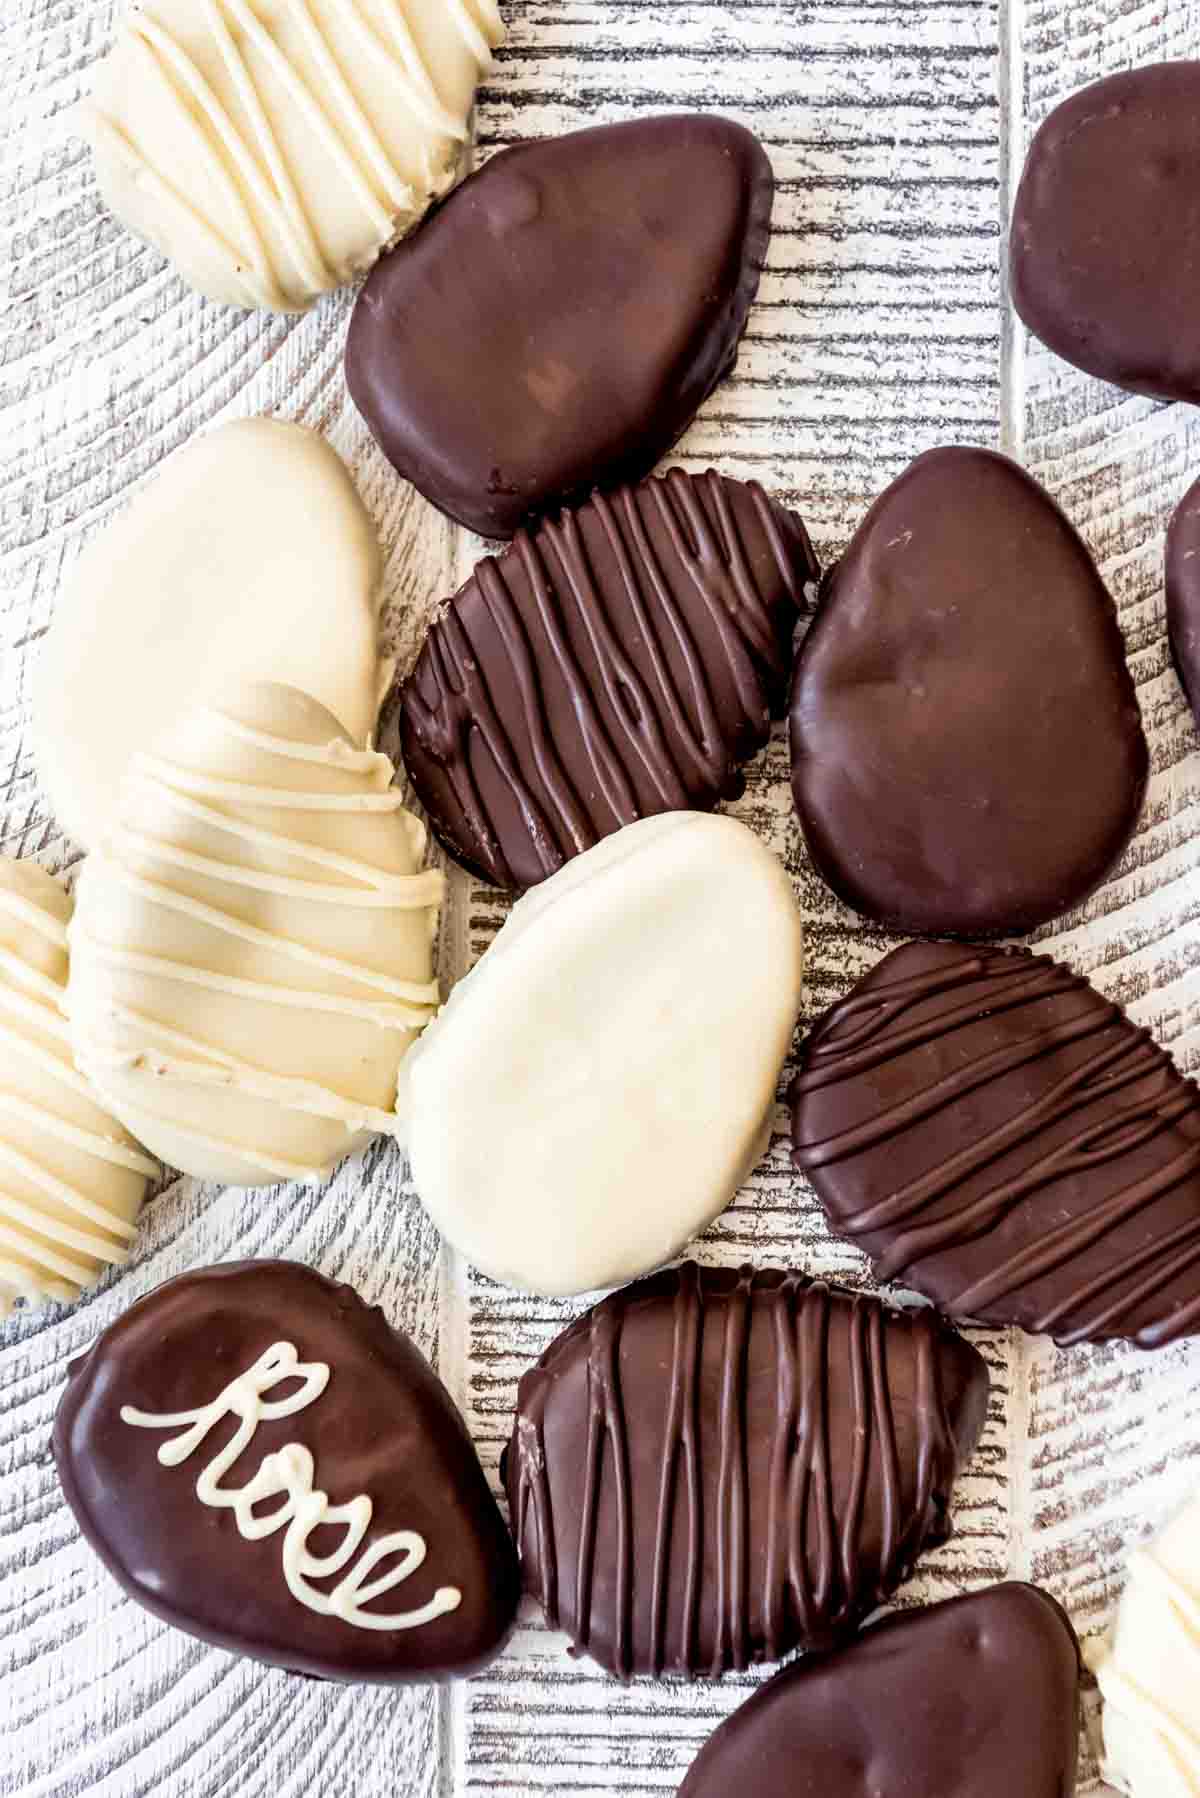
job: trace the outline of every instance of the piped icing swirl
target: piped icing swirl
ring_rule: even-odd
[[[263,682],[243,687],[215,706],[200,706],[151,751],[137,754],[124,783],[115,833],[83,867],[72,934],[73,968],[69,998],[78,1058],[121,1117],[175,1166],[202,1177],[247,1184],[321,1174],[371,1132],[399,1132],[398,1076],[405,1053],[438,1004],[431,952],[444,877],[421,867],[426,833],[404,808],[386,755],[356,748],[324,707],[294,689]]]
[[[157,0],[131,7],[79,121],[93,148],[104,200],[124,223],[160,248],[198,291],[229,304],[297,312],[373,263],[380,250],[408,230],[454,179],[477,84],[504,32],[495,0]]]
[[[0,1316],[18,1299],[32,1306],[49,1299],[72,1300],[105,1269],[125,1261],[146,1184],[159,1170],[106,1111],[84,1075],[73,1066],[69,1028],[61,1010],[67,974],[67,923],[72,909],[69,894],[35,863],[0,860]]]
[[[253,1441],[260,1423],[292,1416],[318,1400],[331,1381],[329,1363],[301,1361],[294,1343],[282,1341],[272,1345],[207,1404],[176,1413],[151,1412],[126,1404],[121,1407],[121,1421],[138,1429],[183,1429],[159,1446],[156,1460],[166,1468],[185,1462],[227,1417],[237,1418],[237,1427],[197,1475],[196,1498],[207,1507],[232,1510],[241,1537],[254,1541],[283,1529],[282,1568],[291,1596],[311,1610],[362,1629],[399,1630],[417,1628],[460,1607],[463,1593],[454,1586],[440,1586],[426,1603],[401,1612],[371,1612],[365,1607],[403,1583],[423,1565],[428,1549],[423,1535],[408,1528],[377,1536],[364,1548],[375,1507],[366,1492],[336,1505],[315,1482],[317,1469],[310,1449],[295,1441],[263,1456],[254,1475],[240,1486],[221,1483]],[[310,1542],[316,1530],[341,1530],[338,1544],[326,1554],[315,1553]],[[328,1593],[312,1582],[340,1573],[336,1586]],[[293,1389],[272,1400],[264,1395],[283,1384]],[[367,1576],[383,1562],[387,1570],[370,1581]],[[260,1507],[281,1496],[284,1502],[263,1511]]]

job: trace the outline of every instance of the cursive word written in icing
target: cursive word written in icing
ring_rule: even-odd
[[[328,1364],[300,1362],[294,1344],[280,1341],[268,1349],[209,1404],[190,1411],[159,1415],[123,1405],[120,1415],[125,1424],[150,1429],[186,1428],[159,1447],[156,1458],[163,1466],[177,1466],[186,1460],[225,1416],[239,1419],[235,1433],[199,1474],[196,1495],[207,1506],[232,1509],[242,1538],[256,1541],[286,1526],[281,1557],[290,1593],[309,1609],[363,1629],[402,1630],[418,1627],[458,1608],[463,1594],[455,1587],[441,1587],[423,1608],[387,1614],[368,1612],[362,1608],[411,1577],[426,1559],[426,1543],[420,1534],[406,1530],[387,1534],[374,1541],[328,1594],[309,1582],[342,1573],[362,1546],[374,1511],[370,1497],[362,1493],[344,1504],[332,1505],[326,1492],[314,1487],[314,1460],[308,1448],[293,1442],[264,1457],[255,1475],[242,1487],[222,1487],[221,1480],[249,1444],[260,1423],[290,1416],[308,1407],[324,1392],[331,1374]],[[342,1542],[327,1556],[313,1554],[307,1544],[316,1527],[343,1526]],[[263,1396],[274,1387],[293,1379],[301,1383],[290,1396],[270,1401]],[[390,1570],[368,1583],[368,1576],[380,1562],[395,1555],[401,1558]],[[263,1515],[256,1515],[256,1505],[283,1494],[286,1502]]]

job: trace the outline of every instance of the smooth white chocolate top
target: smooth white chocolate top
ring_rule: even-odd
[[[71,897],[51,876],[34,863],[0,860],[0,1315],[18,1298],[32,1305],[48,1299],[71,1300],[108,1266],[124,1262],[146,1186],[159,1170],[100,1104],[99,1098],[73,1064],[68,1027],[60,1009],[67,978],[67,924],[71,914]]]
[[[410,1058],[410,1151],[417,1190],[446,1238],[487,1274],[544,1295],[574,1293],[627,1280],[664,1263],[724,1208],[764,1152],[774,1111],[777,1078],[791,1039],[802,993],[801,923],[790,883],[780,862],[744,825],[727,818],[683,811],[636,822],[576,858],[518,902],[491,948],[459,985]]]
[[[1110,1784],[1136,1798],[1200,1798],[1200,1500],[1198,1496],[1179,1512],[1152,1544],[1135,1551],[1129,1562],[1126,1586],[1111,1634],[1087,1655],[1103,1695],[1104,1775]]]
[[[455,177],[478,82],[504,34],[496,0],[146,0],[130,7],[79,121],[92,147],[102,198],[124,224],[157,247],[201,294],[239,307],[299,311],[373,264],[380,251],[412,227]]]
[[[386,756],[354,747],[327,710],[293,688],[262,682],[234,690],[217,705],[197,707],[151,750],[136,754],[123,784],[119,821],[110,843],[86,859],[77,886],[68,1002],[77,1056],[117,1115],[168,1163],[200,1178],[249,1185],[321,1175],[372,1132],[402,1130],[397,1108],[400,1062],[438,1003],[431,954],[444,877],[422,869],[425,829],[404,809]]]
[[[243,680],[278,680],[298,687],[325,704],[355,741],[365,745],[375,726],[382,688],[391,671],[380,663],[378,616],[383,561],[374,528],[342,462],[318,434],[291,424],[258,417],[221,426],[180,451],[116,521],[87,545],[57,601],[34,684],[34,748],[38,771],[60,825],[83,846],[95,849],[111,827],[119,784],[132,756],[191,705]]]

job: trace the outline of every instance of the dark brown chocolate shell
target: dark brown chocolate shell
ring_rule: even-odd
[[[680,1789],[680,1798],[725,1798],[743,1792],[756,1798],[796,1798],[804,1789],[823,1798],[968,1798],[1073,1798],[1078,1757],[1080,1656],[1074,1632],[1065,1612],[1049,1595],[1032,1585],[1011,1582],[883,1620],[836,1654],[802,1658],[768,1681],[716,1731],[702,1750]]]
[[[477,1670],[498,1652],[512,1624],[520,1584],[513,1546],[458,1412],[417,1348],[354,1292],[299,1263],[252,1261],[214,1266],[167,1282],[126,1311],[71,1368],[54,1426],[54,1451],[62,1486],[82,1531],[115,1578],[136,1601],[170,1624],[236,1653],[325,1679],[387,1683],[439,1680]],[[300,1410],[263,1421],[219,1481],[222,1491],[239,1490],[254,1478],[265,1458],[293,1445],[312,1457],[312,1482],[340,1507],[364,1495],[372,1505],[367,1532],[341,1573],[353,1572],[384,1538],[415,1531],[424,1545],[424,1559],[388,1593],[362,1600],[363,1611],[392,1617],[423,1610],[442,1593],[459,1602],[414,1627],[369,1628],[312,1608],[290,1591],[283,1568],[284,1529],[247,1540],[233,1509],[200,1501],[196,1480],[236,1431],[231,1410],[179,1464],[161,1465],[158,1451],[184,1429],[131,1424],[124,1410],[170,1418],[208,1405],[278,1343],[292,1346],[300,1362],[329,1368],[326,1387]],[[341,1525],[323,1524],[306,1539],[312,1554],[328,1557],[344,1540]],[[401,1550],[392,1549],[373,1567],[372,1580],[396,1571]],[[296,1376],[279,1376],[267,1403],[297,1392]],[[267,1517],[285,1502],[279,1493],[255,1506],[255,1518]],[[332,1574],[310,1583],[328,1596],[337,1582]]]
[[[522,1380],[504,1475],[526,1584],[576,1647],[619,1676],[666,1672],[706,1678],[779,1657],[794,1647],[827,1645],[853,1626],[906,1577],[923,1548],[948,1536],[951,1488],[984,1423],[989,1378],[981,1356],[932,1312],[896,1313],[872,1295],[847,1293],[791,1272],[702,1269],[689,1262],[615,1294],[575,1321]]]

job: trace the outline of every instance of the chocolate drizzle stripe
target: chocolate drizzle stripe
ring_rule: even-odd
[[[872,1414],[876,1425],[879,1453],[883,1522],[881,1570],[881,1585],[887,1587],[891,1571],[897,1564],[903,1530],[899,1462],[894,1419],[887,1380],[887,1353],[883,1314],[877,1313],[874,1319],[871,1361],[872,1393]],[[938,1446],[942,1476],[952,1460],[948,1430]],[[916,1529],[920,1529],[920,1513],[917,1513]]]
[[[777,1389],[776,1420],[769,1471],[769,1498],[762,1607],[766,1653],[769,1659],[778,1659],[784,1642],[783,1613],[787,1568],[787,1534],[786,1529],[789,1470],[797,1425],[798,1386],[794,1343],[795,1321],[794,1291],[790,1281],[782,1283],[770,1312],[775,1350]]]
[[[713,756],[711,745],[720,743],[720,728],[711,692],[711,684],[694,639],[681,616],[639,509],[636,490],[626,489],[609,498],[597,494],[594,502],[615,560],[630,608],[645,644],[664,722],[677,736],[679,751],[690,760],[698,778],[709,779]],[[686,668],[691,701],[697,723],[693,724],[685,698],[672,679],[656,615],[664,631],[669,629]]]
[[[903,996],[884,1001],[871,993],[847,1000],[832,1020],[828,1033],[820,1029],[810,1044],[814,1067],[806,1066],[797,1077],[798,1090],[814,1090],[850,1078],[925,1043],[937,1040],[959,1025],[975,1021],[984,1011],[991,1016],[1043,1001],[1049,994],[1085,988],[1086,982],[1053,964],[1046,964],[1054,979],[1040,973],[1015,982],[1012,976],[1023,968],[1020,963],[990,975],[979,957],[965,958],[953,980],[941,978],[924,991],[918,979],[896,984],[905,989]],[[986,1000],[976,997],[954,1004],[901,1032],[889,1027],[912,1007],[963,981],[987,981]],[[853,1037],[854,1046],[868,1043],[871,1047],[850,1054],[839,1030],[843,1017],[861,1013],[866,1015]],[[1116,1006],[1111,1006],[1108,1016],[1116,1017]]]
[[[1086,1217],[1070,1219],[1022,1251],[997,1264],[989,1275],[963,1290],[960,1301],[964,1307],[987,1304],[1011,1291],[1013,1287],[1038,1278],[1085,1252],[1104,1236],[1186,1176],[1200,1169],[1200,1144],[1194,1144],[1173,1158],[1164,1168],[1129,1187],[1123,1188],[1091,1208]],[[1067,1164],[1067,1170],[1087,1164],[1083,1159]],[[1124,1261],[1118,1271],[1124,1277]]]
[[[560,824],[560,840],[576,850],[590,846],[595,838],[574,788],[555,749],[546,718],[541,680],[525,622],[512,604],[496,563],[489,557],[478,568],[477,583],[481,597],[505,649],[524,716],[526,733],[543,792]],[[526,562],[544,627],[561,656],[571,655],[546,606],[546,584],[540,568],[529,567],[528,539],[519,539],[519,551]],[[620,772],[609,747],[587,735],[595,774],[602,787]],[[505,771],[511,783],[515,778],[534,803],[532,789],[519,772],[520,760],[510,743]]]
[[[1104,1328],[1127,1307],[1133,1307],[1157,1291],[1162,1276],[1154,1265],[1164,1253],[1177,1248],[1183,1250],[1173,1265],[1180,1272],[1200,1259],[1200,1217],[1192,1223],[1181,1225],[1166,1236],[1151,1241],[1138,1253],[1122,1258],[1122,1275],[1126,1279],[1147,1266],[1152,1270],[1137,1285],[1085,1319],[1072,1330],[1063,1333],[1060,1339],[1067,1346]],[[1043,1330],[1053,1333],[1059,1320],[1070,1310],[1081,1310],[1092,1298],[1105,1295],[1111,1283],[1111,1274],[1107,1270],[1042,1312],[1041,1323]],[[1199,1296],[1196,1301],[1175,1314],[1173,1321],[1200,1315]]]
[[[726,1664],[740,1671],[747,1666],[748,1598],[746,1582],[747,1536],[747,1496],[745,1488],[745,1409],[751,1270],[742,1269],[725,1311],[722,1381],[719,1414],[719,1470],[717,1494],[717,1637],[712,1676],[716,1677]]]
[[[818,1174],[857,1154],[885,1150],[889,1141],[919,1122],[927,1129],[965,1095],[1063,1048],[1100,1038],[1092,1053],[1045,1089],[917,1178],[835,1221],[849,1238],[871,1237],[875,1271],[884,1280],[916,1273],[928,1257],[948,1254],[993,1230],[1014,1210],[1057,1182],[1122,1162],[1200,1112],[1200,1097],[1151,1038],[1071,972],[1043,958],[998,950],[957,958],[916,976],[878,983],[835,1008],[808,1044],[792,1095],[800,1118],[806,1098],[853,1080],[927,1042],[942,1040],[1001,1014],[1029,1008],[1025,1035],[973,1056],[965,1038],[953,1072],[822,1141],[796,1140],[795,1164]],[[1088,1255],[1102,1242],[1200,1170],[1200,1141],[1162,1152],[1158,1163],[1074,1216],[1055,1222],[941,1299],[960,1315],[978,1315]],[[1100,1333],[1119,1334],[1140,1308],[1193,1264],[1199,1220],[1114,1251],[1111,1267],[1073,1280],[1024,1322],[1033,1330],[1054,1329],[1065,1343]],[[1010,1175],[929,1218],[929,1209],[985,1175],[990,1165],[1020,1148],[1034,1155]],[[1138,1334],[1146,1344],[1180,1333],[1200,1311],[1200,1298]],[[1055,1024],[1044,1007],[1076,989],[1087,1003],[1078,1016]],[[907,1021],[913,1008],[965,985],[968,995],[914,1023]],[[1092,1107],[1104,1108],[1038,1154],[1038,1141]]]
[[[465,703],[468,680],[469,643],[457,617],[450,611],[430,630],[426,645],[444,701],[440,712],[426,705],[414,688],[407,699],[410,718],[423,743],[444,767],[475,845],[485,858],[504,866],[503,853],[492,828],[467,754],[453,755],[451,746],[455,737],[465,741],[468,730],[473,728],[481,737],[518,800],[529,836],[548,874],[558,863],[546,850],[552,836],[542,811],[518,774],[507,738],[481,675],[474,681],[469,713]]]
[[[849,1486],[843,1518],[839,1550],[842,1590],[844,1594],[852,1593],[856,1585],[856,1547],[871,1450],[871,1401],[875,1396],[875,1388],[868,1385],[864,1332],[868,1317],[857,1297],[848,1318],[848,1332],[853,1413],[858,1422],[853,1437]]]
[[[552,552],[558,564],[558,583],[548,578],[538,597],[547,612],[549,592],[571,597],[573,621],[587,639],[597,663],[603,692],[615,717],[626,722],[630,742],[666,807],[679,807],[685,795],[647,689],[625,650],[607,613],[601,588],[594,576],[577,519],[569,512],[545,522],[539,533],[539,542]],[[608,728],[596,702],[594,687],[576,660],[569,665],[561,663],[581,731],[590,748],[599,779],[601,771],[594,745],[606,744],[617,780],[613,791],[600,784],[618,822],[629,822],[638,816],[635,795],[609,737]],[[518,539],[523,560],[539,553],[528,533]],[[602,515],[608,509],[602,495],[594,503]],[[547,567],[543,552],[539,572]]]
[[[758,518],[771,549],[782,584],[790,588],[794,579],[794,569],[785,545],[776,511],[762,487],[756,481],[748,484]],[[799,537],[810,580],[815,582],[818,577],[819,566],[808,530],[798,512],[789,512],[788,516]]]
[[[589,1642],[593,1575],[602,1460],[604,1444],[604,1403],[597,1404],[598,1369],[597,1364],[597,1343],[593,1324],[587,1367],[587,1438],[584,1488],[576,1567],[575,1615],[579,1621],[578,1638],[581,1647],[586,1648]]]
[[[528,1513],[532,1504],[537,1535],[538,1590],[549,1622],[556,1627],[559,1616],[557,1565],[551,1497],[545,1467],[545,1449],[540,1424],[521,1417],[518,1421],[521,1445],[520,1459],[521,1471],[520,1494],[516,1512],[516,1536],[519,1543],[527,1541]]]
[[[1148,1045],[1134,1042],[1122,1036],[1058,1083],[1044,1099],[1031,1104],[1016,1119],[981,1136],[975,1144],[953,1156],[919,1180],[910,1183],[854,1220],[851,1235],[901,1223],[924,1209],[926,1205],[1012,1149],[1104,1095],[1157,1071],[1156,1058],[1139,1053]],[[1022,1176],[993,1191],[962,1214],[964,1224],[970,1226],[984,1216],[994,1222],[1015,1201],[1056,1175],[1055,1160],[1064,1161],[1058,1172],[1064,1171],[1068,1144],[1046,1156]],[[1091,1033],[1076,1030],[1069,1035],[1047,1031],[1046,1039],[1060,1045]],[[1010,1071],[1033,1058],[1027,1055],[1001,1062],[999,1071]],[[1170,1121],[1170,1116],[1156,1110],[1151,1132]],[[1112,1019],[1102,1017],[1097,1028],[1109,1029]],[[1143,1115],[1139,1108],[1128,1115]],[[1108,1124],[1099,1126],[1102,1135]]]

